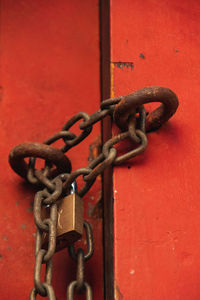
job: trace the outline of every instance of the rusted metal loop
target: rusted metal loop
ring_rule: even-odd
[[[77,292],[80,293],[83,291],[84,287],[84,252],[82,248],[79,248],[77,252],[77,272],[76,279],[77,283],[76,288]]]
[[[34,173],[34,178],[40,183],[46,187],[47,187],[48,190],[52,192],[55,191],[55,184],[51,182],[53,181],[47,178],[49,177],[45,176],[45,174],[40,170],[36,170],[32,173]],[[29,173],[27,176],[29,181],[30,181],[30,178]],[[35,183],[37,183],[36,180]]]
[[[39,184],[41,183],[48,187],[51,190],[53,190],[53,184],[52,186],[50,180],[48,180],[48,176],[50,175],[50,171],[51,165],[50,163],[46,161],[44,170],[35,170],[35,166],[36,160],[33,156],[29,160],[29,162],[27,176],[28,181],[33,184]],[[51,145],[51,144],[55,142],[59,139],[65,137],[65,139],[70,140],[74,139],[76,136],[76,135],[68,131],[61,131],[55,134],[51,137],[44,141],[43,144]],[[63,152],[65,146],[64,146],[59,149]],[[37,171],[37,175],[36,173]]]
[[[139,90],[133,93],[122,98],[122,100],[116,106],[114,112],[114,120],[117,125],[123,130],[127,130],[128,124],[128,119],[131,114],[135,111],[137,107],[146,103],[155,102],[161,102],[162,104],[155,110],[148,115],[146,121],[146,130],[147,132],[158,129],[164,123],[170,119],[172,115],[176,112],[179,104],[178,99],[175,93],[171,90],[167,88],[163,87],[155,86],[147,87]]]
[[[134,157],[141,153],[143,153],[147,146],[148,141],[147,140],[146,134],[144,133],[140,130],[136,130],[136,134],[138,135],[141,140],[141,145],[135,149],[123,155],[116,157],[113,163],[113,165],[118,165],[125,161]],[[123,140],[127,138],[130,138],[130,134],[128,130],[127,132],[124,132],[115,136],[104,144],[102,151],[106,158],[107,156],[108,158],[111,149],[115,149],[116,151],[116,149],[111,147],[114,147],[112,146]]]
[[[9,155],[9,162],[12,168],[17,174],[26,179],[27,179],[28,165],[25,161],[24,158],[29,157],[41,158],[46,160],[55,165],[56,167],[56,173],[70,173],[71,169],[71,164],[69,160],[64,154],[63,152],[58,149],[51,147],[51,146],[40,143],[35,143],[27,142],[21,144],[17,146],[12,149]]]
[[[72,281],[68,287],[66,296],[66,300],[74,300],[74,291],[77,285],[77,281],[73,281],[73,283]],[[89,284],[85,282],[84,281],[84,286],[86,294],[86,300],[93,300],[92,290]]]
[[[84,227],[86,234],[87,247],[87,251],[88,252],[84,253],[84,261],[86,261],[90,259],[93,254],[94,250],[94,246],[92,230],[91,225],[86,221],[84,221]],[[77,260],[77,253],[75,251],[74,244],[73,244],[68,247],[69,254],[76,262]]]
[[[87,175],[82,178],[86,181],[86,182],[95,179],[98,175],[102,174],[106,167],[112,164],[116,157],[117,153],[116,149],[115,148],[111,148],[107,156],[105,158],[105,156],[100,154],[100,158],[99,156],[96,160],[95,159],[96,165],[100,160],[102,160],[99,165],[95,166],[93,165],[94,169]],[[99,158],[99,161],[98,160]]]
[[[94,183],[96,179],[96,176],[93,180],[86,182],[84,186],[79,190],[78,195],[82,198],[90,189]]]
[[[85,138],[89,135],[92,130],[92,126],[89,126],[81,132],[79,136],[76,136],[74,139],[70,140],[66,140],[64,137],[63,139],[66,144],[67,145],[62,148],[62,151],[66,152],[68,150],[72,147],[78,144]],[[84,119],[84,121],[88,121],[90,118],[90,117],[87,113],[83,112],[80,112],[74,116],[64,125],[62,129],[63,131],[68,130],[78,121],[82,119]]]
[[[54,222],[50,219],[45,219],[43,222],[48,225],[49,228],[48,233],[48,247],[47,251],[44,256],[43,258],[43,262],[47,262],[51,259],[55,252],[56,246],[56,233],[57,217],[56,220]],[[57,215],[57,208],[56,210],[56,217]],[[54,203],[53,207],[55,205]]]
[[[44,199],[49,199],[50,197],[48,198],[49,193],[45,190],[44,190],[36,193],[34,201],[34,205],[33,209],[34,213],[34,220],[36,225],[38,229],[47,232],[49,232],[49,228],[45,222],[45,220],[42,220],[41,215],[41,210]],[[57,221],[57,206],[51,202],[50,203],[52,204],[50,208],[50,213],[51,211],[52,215],[51,219]]]
[[[137,130],[138,129],[144,132],[145,134],[146,130],[146,111],[144,107],[144,105],[142,105],[138,107],[139,117],[138,121],[137,119],[138,122],[137,122],[139,126],[138,126]]]
[[[75,138],[76,136],[75,134],[69,131],[60,131],[58,132],[49,138],[44,141],[44,144],[50,145],[58,140],[62,138],[65,138],[65,140],[71,140]]]
[[[100,106],[103,111],[103,109],[112,108],[112,105],[114,109],[114,105],[118,104],[123,98],[123,96],[118,96],[120,97],[115,97],[107,99],[103,101],[102,101]]]
[[[47,198],[49,194],[47,191],[44,190],[42,191],[37,192],[35,196],[33,209],[34,215],[34,220],[37,227],[39,229],[43,231],[48,232],[49,228],[47,224],[45,224],[41,218],[41,209],[43,200],[46,196]]]
[[[47,296],[47,292],[45,286],[44,288],[44,283],[42,283],[40,279],[41,277],[41,268],[45,254],[46,254],[46,250],[42,249],[37,253],[35,260],[34,280],[34,285],[36,289],[37,293],[44,297]],[[52,265],[51,263],[47,263],[46,266],[46,273],[51,272],[52,270]]]
[[[56,299],[52,286],[49,285],[45,283],[43,283],[43,286],[46,290],[46,295],[47,295],[49,300],[56,300]],[[35,297],[39,294],[36,289],[37,288],[33,288],[31,291],[29,298],[29,300],[36,300],[37,297]]]
[[[113,109],[105,109],[103,110],[99,110],[91,115],[90,114],[90,119],[86,121],[81,122],[79,126],[79,128],[83,130],[89,127],[94,124],[100,120],[101,120],[108,115],[112,113]]]
[[[54,186],[54,191],[53,193],[48,195],[48,196],[44,198],[43,203],[47,205],[48,203],[48,205],[56,202],[60,196],[61,196],[63,187],[62,180],[61,181],[60,176],[58,176],[51,181],[51,182]]]
[[[79,169],[78,169],[72,172],[63,184],[63,190],[68,190],[66,191],[70,190],[71,186],[71,184],[75,181],[78,176],[83,175],[88,175],[91,171],[91,169],[87,168],[81,168]],[[78,194],[78,191],[77,192]]]
[[[136,132],[136,126],[138,126],[137,128],[145,133],[146,129],[146,111],[144,107],[144,105],[142,105],[138,107],[134,113],[130,115],[128,121],[128,125],[130,136],[133,142],[139,144],[141,140],[137,135]],[[139,118],[136,117],[136,112],[140,113],[139,114]]]

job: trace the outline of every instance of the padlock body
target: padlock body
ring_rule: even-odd
[[[81,238],[83,230],[83,202],[81,198],[77,194],[73,193],[63,198],[58,204],[58,213],[57,230],[56,247],[56,251],[62,250],[67,247]],[[47,249],[48,243],[48,233],[43,233],[43,247]],[[42,216],[43,214],[43,220],[49,216],[48,208],[47,210],[44,206]]]

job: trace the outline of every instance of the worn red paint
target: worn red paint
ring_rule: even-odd
[[[33,284],[34,252],[34,235],[35,230],[32,213],[32,203],[35,191],[13,172],[8,164],[8,154],[12,147],[25,141],[41,142],[62,128],[63,124],[73,115],[81,110],[91,113],[97,110],[100,102],[99,81],[99,60],[98,1],[38,1],[26,1],[2,0],[1,5],[1,74],[0,83],[2,90],[0,116],[1,123],[0,130],[1,149],[0,214],[0,225],[1,229],[0,240],[0,291],[1,299],[20,299],[27,299]],[[94,230],[95,248],[95,253],[91,261],[86,263],[86,278],[93,288],[94,292],[94,299],[103,299],[102,244],[102,223],[100,218],[92,219],[86,214],[90,205],[95,206],[99,196],[100,180],[97,180],[95,187],[84,199],[85,203],[85,218],[91,222]],[[66,287],[70,280],[74,280],[76,275],[74,262],[68,257],[68,252],[65,250],[55,254],[53,283],[58,300],[65,299]],[[89,146],[99,133],[99,127],[95,126],[93,132],[84,144],[70,150],[68,155],[72,162],[72,169],[88,165]],[[73,132],[79,133],[77,128],[72,128]]]
[[[123,165],[114,169],[114,226],[115,240],[114,244],[115,268],[115,280],[117,288],[124,299],[147,300],[179,299],[186,300],[190,299],[195,300],[199,299],[200,289],[199,281],[200,275],[200,237],[199,233],[200,221],[200,204],[199,199],[200,189],[198,173],[200,162],[199,154],[200,142],[200,134],[199,119],[200,112],[199,97],[199,81],[200,47],[199,40],[200,28],[199,21],[200,3],[196,1],[152,1],[113,1],[111,7],[111,42],[112,50],[111,61],[133,61],[134,69],[120,69],[114,65],[112,79],[113,83],[112,90],[116,96],[125,95],[145,86],[158,85],[169,87],[177,94],[180,101],[180,106],[174,117],[158,131],[148,134],[149,144],[144,154]],[[141,52],[145,58],[141,60]]]

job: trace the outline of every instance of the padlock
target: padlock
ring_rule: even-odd
[[[58,215],[57,228],[56,247],[56,251],[62,250],[75,242],[81,238],[83,231],[83,200],[78,196],[73,189],[70,194],[65,197],[58,202]],[[48,246],[48,233],[44,232],[42,239],[42,246],[46,249]],[[42,219],[49,218],[49,211],[48,207],[42,207]]]

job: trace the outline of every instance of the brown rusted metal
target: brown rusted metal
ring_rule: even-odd
[[[91,115],[83,112],[78,113],[73,117],[64,125],[63,129],[48,139],[43,144],[37,143],[24,143],[17,146],[10,152],[9,161],[12,168],[16,173],[25,178],[32,184],[41,184],[46,188],[36,193],[34,203],[34,218],[37,229],[35,247],[35,264],[34,287],[31,292],[30,299],[35,300],[38,293],[42,297],[46,296],[52,300],[56,299],[51,285],[52,271],[52,257],[56,250],[60,250],[65,246],[74,241],[72,237],[65,235],[65,233],[73,232],[75,228],[79,238],[81,234],[81,224],[73,224],[69,223],[71,216],[76,215],[77,211],[82,211],[81,204],[77,203],[77,208],[73,194],[69,195],[72,183],[81,175],[85,183],[76,193],[82,198],[93,184],[97,177],[105,171],[110,166],[118,165],[131,158],[144,152],[147,146],[147,137],[145,132],[159,128],[165,122],[174,114],[178,106],[178,100],[175,94],[171,90],[161,87],[148,87],[127,96],[123,97],[114,98],[103,101],[100,110]],[[87,167],[75,170],[71,173],[71,163],[64,153],[84,140],[91,132],[94,124],[109,115],[113,117],[118,126],[126,130],[104,142],[101,154],[97,152],[92,161],[90,161]],[[78,292],[86,292],[86,299],[92,300],[92,291],[88,283],[84,281],[84,261],[87,261],[92,255],[94,250],[92,229],[88,222],[84,222],[84,228],[86,232],[87,248],[86,254],[82,249],[76,252],[73,243],[69,247],[69,253],[72,258],[78,262],[77,267],[77,279],[69,285],[67,293],[68,300],[74,298],[74,289]],[[113,146],[125,139],[130,139],[133,143],[133,149],[127,153],[117,156],[117,149]],[[147,116],[143,104],[151,102],[160,102],[163,104]],[[83,119],[79,126],[82,131],[78,136],[70,131],[72,126]],[[45,167],[41,170],[36,170],[35,163],[37,158],[41,158],[45,160]],[[66,144],[59,149],[53,148],[50,144],[55,142],[61,138]],[[46,264],[45,279],[43,283],[40,276],[42,264]],[[61,197],[67,195],[65,211],[60,201]],[[65,214],[62,225],[66,225],[65,227],[59,226],[62,216],[59,209]],[[29,158],[29,164],[26,163],[25,158]],[[65,243],[59,246],[58,241]],[[56,243],[56,235],[60,237]],[[46,214],[41,213],[44,208]],[[68,202],[71,197],[71,204]]]
[[[115,106],[114,115],[114,120],[117,125],[123,130],[127,130],[128,126],[128,119],[131,114],[134,114],[135,110],[141,105],[152,102],[161,102],[162,104],[155,110],[148,115],[146,119],[146,130],[147,132],[158,129],[164,123],[171,118],[171,116],[175,113],[177,109],[179,104],[178,99],[175,93],[171,90],[167,88],[163,87],[155,86],[147,87],[139,90],[133,93],[122,98],[122,100]]]
[[[28,142],[20,144],[12,149],[9,155],[9,162],[13,170],[19,175],[24,178],[26,178],[28,170],[28,165],[25,161],[24,158],[28,158],[33,157],[41,158],[48,161],[56,166],[56,173],[60,174],[61,173],[70,173],[71,169],[71,164],[69,160],[64,154],[63,152],[58,149],[51,147],[51,146],[40,143],[35,143]]]

